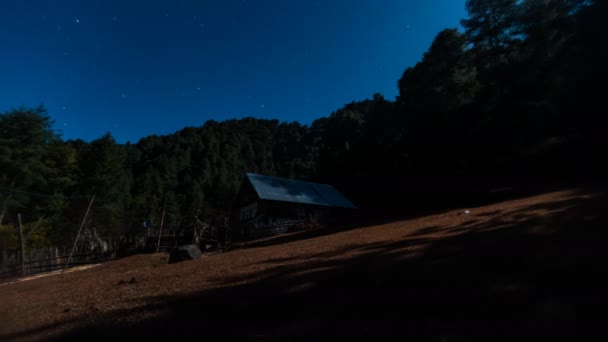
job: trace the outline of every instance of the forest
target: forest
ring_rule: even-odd
[[[166,201],[165,226],[178,231],[193,215],[212,220],[229,214],[245,171],[332,184],[366,212],[375,215],[387,215],[425,208],[458,205],[502,187],[601,180],[608,173],[602,155],[608,155],[604,121],[606,66],[608,59],[606,46],[608,2],[596,0],[467,0],[468,17],[462,20],[463,31],[451,27],[438,33],[418,63],[395,76],[399,94],[394,100],[381,95],[348,104],[309,125],[252,118],[219,122],[211,120],[199,127],[187,127],[170,135],[149,135],[136,143],[118,144],[109,133],[93,141],[65,140],[53,127],[52,113],[43,108],[16,107],[0,114],[0,250],[15,251],[18,247],[17,215],[21,212],[25,233],[30,232],[26,248],[71,245],[91,196],[97,197],[85,227],[107,241],[145,234],[144,220],[157,226]]]

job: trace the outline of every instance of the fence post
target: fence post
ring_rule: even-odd
[[[55,247],[54,254],[55,263],[54,267],[60,266],[61,265],[61,261],[59,255],[58,249],[59,248]]]
[[[21,252],[21,273],[23,278],[25,275],[25,265],[24,242],[23,235],[22,222],[21,215],[22,214],[18,213],[18,222],[20,238]]]
[[[0,272],[5,272],[7,268],[8,262],[8,255],[5,248],[3,246],[2,253],[2,261],[0,264]]]

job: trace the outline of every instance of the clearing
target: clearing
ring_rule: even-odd
[[[0,340],[26,340],[87,338],[100,339],[131,336],[175,337],[181,335],[207,336],[211,335],[263,337],[282,335],[411,336],[415,340],[441,341],[534,339],[558,336],[604,335],[602,316],[594,313],[605,306],[606,221],[603,214],[608,209],[604,191],[589,189],[571,189],[474,208],[465,208],[423,217],[337,231],[329,229],[292,234],[254,242],[232,251],[178,264],[166,264],[167,254],[136,255],[77,272],[49,276],[0,286]]]

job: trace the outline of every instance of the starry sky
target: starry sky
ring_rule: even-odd
[[[397,82],[405,69],[419,61],[437,33],[444,28],[460,27],[459,20],[465,17],[464,0],[197,0],[0,0],[0,113],[23,105],[31,107],[43,103],[65,139],[82,139],[89,141],[109,132],[121,143],[134,142],[149,134],[169,134],[188,126],[200,126],[210,119],[219,121],[249,116],[310,124],[313,120],[327,115],[354,100],[363,100],[378,92],[393,100],[397,94]]]

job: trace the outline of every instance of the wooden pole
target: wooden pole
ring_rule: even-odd
[[[86,212],[85,213],[83,220],[81,224],[76,238],[69,256],[68,259],[65,264],[61,273],[62,274],[63,274],[69,263],[72,256],[78,240],[82,229],[85,223],[90,210],[93,203],[96,195],[93,195],[93,196],[89,204]]]
[[[167,198],[165,198],[165,199],[162,216],[161,218],[160,229],[157,244],[157,248],[156,253],[160,252],[159,251],[161,238],[163,226],[165,214],[166,208]]]
[[[21,274],[23,278],[25,275],[25,265],[24,256],[25,258],[24,251],[24,245],[23,232],[21,215],[22,214],[18,213],[18,222],[20,238],[21,254]]]
[[[228,243],[229,245],[229,233],[228,220],[228,216],[225,216],[224,219],[224,224],[225,234],[223,247],[225,247]]]
[[[16,179],[16,175],[12,180],[9,193],[6,196],[3,202],[2,209],[0,213],[0,225],[2,225],[4,217],[6,212],[8,200],[9,200],[13,193],[14,188]]]

